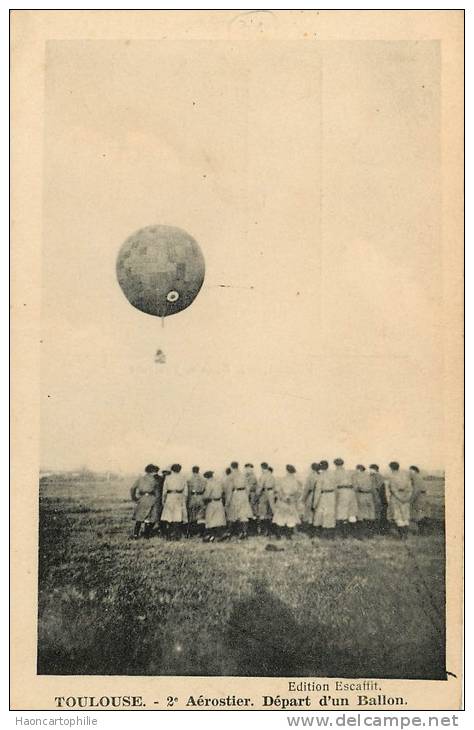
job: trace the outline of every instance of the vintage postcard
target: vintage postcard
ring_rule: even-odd
[[[463,11],[41,11],[12,12],[12,268],[11,709],[358,710],[460,709],[462,700],[463,506]]]

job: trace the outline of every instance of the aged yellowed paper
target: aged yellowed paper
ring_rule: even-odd
[[[463,402],[462,357],[463,226],[463,11],[403,11],[14,11],[12,15],[12,408],[11,567],[12,709],[230,709],[373,710],[460,709],[462,679]]]

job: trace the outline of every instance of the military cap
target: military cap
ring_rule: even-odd
[[[415,471],[416,473],[420,473],[418,472],[420,471],[418,467],[414,465],[413,465],[409,467],[409,469]]]
[[[360,471],[364,471],[366,470],[364,465],[360,464],[359,463],[356,467],[356,469]]]
[[[253,464],[251,463],[247,463],[246,465],[245,463],[245,468],[253,468]]]
[[[159,467],[153,464],[148,464],[145,468],[145,472],[148,473],[155,473],[159,471]]]
[[[379,466],[376,464],[370,464],[369,469],[376,470],[374,471],[379,471]]]
[[[333,463],[337,466],[342,466],[344,464],[344,460],[341,458],[336,458]]]

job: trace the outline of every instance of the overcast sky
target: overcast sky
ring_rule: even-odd
[[[233,459],[295,464],[301,470],[313,460],[341,456],[350,464],[396,459],[428,468],[443,468],[443,421],[439,191],[439,51],[437,43],[318,43],[307,41],[253,43],[52,41],[47,48],[42,331],[42,467],[138,470],[151,460],[162,466],[173,461],[219,468]],[[178,225],[198,241],[206,259],[206,284],[190,308],[162,322],[129,306],[115,278],[115,262],[120,245],[137,229],[152,224]],[[164,366],[153,362],[157,348],[167,353]]]

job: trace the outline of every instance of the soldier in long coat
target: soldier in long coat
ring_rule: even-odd
[[[336,493],[337,489],[332,478],[332,474],[328,470],[328,462],[324,460],[319,463],[319,473],[313,499],[313,526],[318,533],[320,529],[321,537],[333,539],[336,525]]]
[[[357,521],[357,501],[352,482],[352,473],[344,468],[344,460],[337,457],[334,461],[335,469],[332,473],[333,482],[337,490],[336,495],[336,521],[341,537],[345,538],[354,532],[354,526]]]
[[[247,463],[244,468],[244,475],[246,482],[252,514],[249,523],[249,531],[253,534],[257,534],[258,522],[258,498],[257,493],[258,481],[254,472],[253,464]]]
[[[246,539],[248,536],[248,521],[253,515],[250,503],[247,482],[244,475],[240,472],[238,462],[231,462],[231,473],[229,481],[230,498],[226,516],[231,524],[232,531],[236,534],[238,534],[240,539]]]
[[[206,479],[201,475],[199,466],[193,466],[191,476],[187,479],[188,497],[188,502],[187,506],[188,512],[189,535],[203,534],[205,525],[205,510],[204,493],[206,486]]]
[[[369,466],[369,471],[374,489],[374,495],[376,514],[376,519],[380,533],[386,533],[389,527],[389,524],[387,518],[387,510],[388,504],[385,480],[379,471],[379,467],[376,463]]]
[[[171,468],[171,473],[166,476],[163,488],[163,509],[161,517],[161,521],[167,523],[167,535],[168,539],[180,539],[182,534],[182,525],[187,523],[187,482],[186,478],[182,473],[180,464],[173,464]]]
[[[161,521],[162,503],[162,499],[163,487],[166,474],[166,470],[164,470],[160,473],[158,472],[154,474],[155,482],[155,506],[154,511],[153,518],[161,533]]]
[[[375,489],[370,474],[366,471],[365,466],[358,464],[352,477],[354,490],[357,502],[357,521],[359,532],[362,537],[370,537],[373,535],[376,516],[376,509],[374,493]]]
[[[276,488],[275,501],[273,511],[273,524],[277,526],[277,535],[279,538],[283,532],[288,539],[292,539],[295,526],[300,523],[300,518],[298,512],[298,505],[301,498],[301,484],[296,477],[296,468],[292,465],[286,465],[286,475],[276,482]]]
[[[138,539],[140,532],[141,526],[144,522],[144,537],[149,539],[156,519],[156,487],[155,476],[159,471],[159,467],[149,463],[145,468],[145,473],[135,481],[130,491],[131,498],[135,503],[135,507],[133,513],[133,519],[135,522],[133,535],[131,537],[134,539]]]
[[[207,542],[212,542],[218,537],[222,535],[225,530],[226,524],[226,517],[223,503],[224,493],[224,486],[222,481],[215,479],[213,471],[205,471],[204,476],[206,483],[204,497],[205,505],[205,522],[206,534],[203,539]]]
[[[261,462],[261,468],[262,472],[257,487],[257,509],[258,521],[257,530],[259,534],[269,535],[271,531],[273,513],[273,509],[275,498],[275,478],[267,462]]]
[[[412,485],[413,492],[411,510],[411,519],[417,524],[420,534],[424,532],[426,527],[427,519],[426,483],[421,475],[418,467],[413,465],[409,469],[409,473]]]
[[[223,477],[224,497],[224,503],[227,521],[229,522],[229,516],[228,514],[231,500],[232,492],[232,469],[229,467],[225,469],[225,473]]]
[[[388,508],[388,518],[395,523],[398,529],[398,534],[401,539],[407,539],[410,520],[411,503],[413,494],[413,488],[409,474],[405,471],[400,471],[398,461],[389,463],[390,473],[387,477],[386,482],[387,486],[389,503]]]
[[[304,529],[311,535],[313,531],[314,503],[315,491],[318,479],[320,467],[319,463],[312,463],[310,471],[304,485],[302,496],[303,513],[302,518]]]

